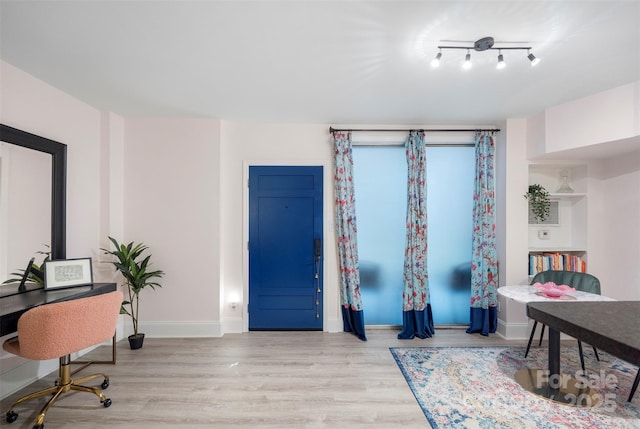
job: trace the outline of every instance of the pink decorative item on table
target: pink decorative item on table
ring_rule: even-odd
[[[567,285],[558,285],[552,282],[541,283],[537,282],[532,285],[542,294],[547,297],[554,298],[559,298],[565,295],[569,292],[575,291],[575,289]]]

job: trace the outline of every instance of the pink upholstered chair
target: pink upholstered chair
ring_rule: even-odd
[[[47,411],[65,393],[71,390],[92,393],[98,396],[104,407],[109,407],[112,403],[99,388],[88,387],[81,384],[98,377],[105,378],[100,387],[105,390],[109,385],[109,379],[106,374],[98,373],[72,380],[70,368],[71,354],[106,341],[113,337],[123,296],[119,290],[109,293],[91,297],[43,305],[29,310],[22,315],[18,321],[18,336],[4,341],[3,348],[8,352],[31,360],[45,360],[60,358],[60,377],[55,386],[27,395],[17,400],[6,413],[6,422],[13,423],[19,415],[13,410],[16,405],[28,400],[49,395],[53,395],[41,410],[36,419],[33,429],[44,429],[43,422]]]

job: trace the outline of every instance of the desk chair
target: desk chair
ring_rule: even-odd
[[[578,272],[555,270],[548,270],[536,274],[531,282],[532,285],[538,282],[540,283],[553,282],[558,285],[564,284],[574,288],[577,290],[600,295],[601,293],[600,282],[596,277],[590,274]],[[525,353],[525,358],[527,357],[538,322],[534,321],[532,329]],[[584,359],[583,355],[582,344],[580,340],[578,340],[579,353],[582,371],[585,371]],[[545,325],[543,325],[541,331],[539,343],[540,347],[544,335]],[[599,362],[599,357],[597,351],[594,346],[593,350],[596,358]]]
[[[47,360],[59,357],[60,364],[59,371],[60,377],[54,386],[25,396],[17,400],[6,413],[6,422],[13,423],[19,415],[13,411],[15,406],[25,401],[49,395],[53,395],[43,407],[37,417],[33,429],[43,429],[45,414],[63,394],[72,390],[96,394],[105,408],[111,406],[111,400],[105,397],[101,389],[80,385],[99,376],[105,378],[100,387],[105,390],[109,385],[109,377],[102,373],[94,374],[72,380],[70,368],[71,354],[111,339],[115,331],[123,295],[118,291],[97,296],[38,306],[25,312],[18,320],[18,336],[4,341],[3,348],[8,352],[31,360]]]

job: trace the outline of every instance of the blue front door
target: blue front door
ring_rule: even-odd
[[[322,192],[323,172],[320,166],[251,166],[249,170],[249,330],[322,330],[322,218]]]

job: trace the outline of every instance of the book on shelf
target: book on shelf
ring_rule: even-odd
[[[529,276],[534,276],[540,272],[550,270],[560,270],[582,272],[586,272],[586,261],[577,255],[567,253],[551,252],[544,252],[546,253],[532,254],[529,255]]]

